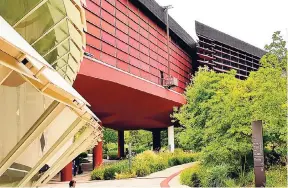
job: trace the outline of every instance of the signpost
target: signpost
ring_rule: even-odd
[[[131,173],[131,168],[132,166],[131,161],[131,156],[132,158],[131,154],[132,156],[131,147],[131,143],[129,143],[129,170]]]
[[[254,165],[255,183],[255,187],[265,187],[266,181],[264,165],[264,160],[263,141],[263,136],[262,121],[260,120],[256,121],[253,121],[252,124],[252,137],[253,149]]]

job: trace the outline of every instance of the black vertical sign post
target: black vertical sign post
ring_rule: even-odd
[[[253,149],[254,165],[255,183],[255,187],[265,187],[266,181],[264,165],[264,160],[263,141],[263,136],[262,121],[260,120],[256,121],[253,121],[252,124],[252,135]]]

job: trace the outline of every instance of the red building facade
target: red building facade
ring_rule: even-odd
[[[99,59],[103,62],[127,72],[157,84],[161,84],[161,77],[167,78],[169,73],[167,39],[166,28],[162,28],[131,2],[127,0],[87,0],[86,12],[87,28],[87,47],[86,51],[93,55],[93,58]],[[174,88],[175,92],[183,93],[187,82],[189,82],[192,65],[191,64],[191,57],[172,39],[169,44],[170,52],[169,62],[170,64],[170,75],[178,79],[178,87]]]

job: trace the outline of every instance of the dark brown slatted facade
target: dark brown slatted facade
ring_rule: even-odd
[[[266,52],[237,39],[203,24],[196,21],[196,32],[199,39],[197,50],[198,61],[199,65],[205,65],[217,72],[227,72],[232,69],[235,69],[237,72],[236,77],[242,79],[248,78],[250,71],[255,71],[260,67],[259,63],[260,59]]]

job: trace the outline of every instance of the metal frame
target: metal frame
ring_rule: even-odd
[[[33,13],[39,8],[47,2],[49,0],[43,0],[31,10],[26,14],[19,20],[13,25],[14,28],[21,22]]]
[[[93,128],[90,126],[87,127],[87,128],[73,144],[58,158],[57,162],[50,167],[34,184],[33,182],[33,187],[41,185],[44,180],[51,174],[52,174],[55,169],[58,165],[58,164],[63,162],[70,154],[73,151],[80,145],[84,142],[87,137],[89,137],[93,131]]]
[[[0,177],[13,163],[25,150],[47,127],[57,116],[64,108],[64,105],[56,101],[54,101],[44,112],[33,125],[20,140],[12,149],[1,162],[0,165]]]
[[[3,82],[4,84],[4,82],[9,76],[13,71],[13,70],[6,67],[2,65],[0,65],[0,84],[1,86]]]
[[[93,140],[93,138],[87,138],[76,150],[72,151],[72,153],[66,158],[65,162],[59,164],[59,166],[55,168],[55,169],[50,176],[45,179],[42,184],[44,184],[48,183],[48,181],[52,178],[62,169],[70,162],[82,152],[89,148],[90,147]]]
[[[50,160],[69,139],[73,136],[84,126],[86,122],[81,119],[83,118],[79,117],[70,125],[70,126],[61,136],[53,145],[44,155],[36,164],[28,173],[19,183],[19,184],[16,186],[21,187],[27,186],[28,181],[32,179],[31,178],[46,164],[46,162]]]

